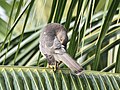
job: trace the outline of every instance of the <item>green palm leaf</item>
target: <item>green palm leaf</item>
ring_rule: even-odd
[[[3,90],[42,90],[40,89],[47,90],[94,90],[92,89],[99,90],[119,90],[120,88],[120,73],[119,75],[120,69],[120,46],[118,47],[120,43],[120,36],[119,38],[120,30],[120,11],[119,0],[83,0],[50,0],[52,1],[46,0],[31,0],[27,1],[21,0],[12,0],[9,2],[5,0],[0,0],[0,6],[6,11],[5,15],[10,18],[8,20],[4,20],[4,18],[0,17],[0,65],[5,65],[0,67],[0,89]],[[55,72],[51,69],[45,68],[47,66],[45,57],[42,56],[39,50],[39,39],[40,33],[42,29],[46,24],[47,23],[55,22],[60,23],[66,27],[68,33],[69,39],[67,51],[74,59],[86,69],[79,77],[71,73],[69,69],[64,69],[65,65],[63,64],[59,65],[61,69]],[[45,11],[47,17],[45,18],[45,14],[42,12]],[[4,66],[6,65],[17,65],[15,66]],[[43,3],[43,5],[41,7],[39,3]],[[92,71],[92,69],[98,70],[100,71]],[[114,72],[109,74],[109,71]],[[47,5],[50,9],[46,8]]]
[[[70,70],[66,69],[62,69],[55,72],[51,69],[35,67],[13,67],[5,66],[7,67],[1,66],[0,69],[0,88],[3,90],[14,90],[12,89],[19,90],[42,90],[63,90],[92,90],[94,89],[103,90],[107,89],[106,90],[110,89],[113,90],[119,90],[120,88],[120,83],[119,85],[120,78],[120,74],[107,73],[103,72],[91,71],[83,71],[85,72],[80,74],[82,75],[78,76],[74,75],[70,73]]]

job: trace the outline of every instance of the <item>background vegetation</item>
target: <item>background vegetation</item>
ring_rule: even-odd
[[[118,90],[120,87],[120,80],[119,76],[120,68],[120,34],[119,36],[120,30],[120,7],[119,0],[0,0],[0,65],[5,65],[0,67],[0,74],[2,81],[0,83],[2,89],[4,90],[8,89],[9,90],[18,89],[22,90],[27,89],[25,90],[33,89],[37,88],[39,90],[40,88],[47,89],[55,89],[59,90],[64,89],[69,90],[72,83],[74,86],[70,89],[78,89],[80,88],[85,90],[85,88],[89,90],[90,89],[112,89]],[[72,75],[68,69],[63,69],[67,67],[63,64],[59,65],[62,69],[55,74],[51,69],[43,68],[36,68],[39,67],[46,67],[47,63],[45,59],[39,51],[39,43],[38,43],[41,30],[46,24],[52,22],[61,23],[67,30],[69,38],[69,42],[68,44],[67,51],[77,62],[83,66],[85,70],[83,74],[79,76]],[[20,67],[22,66],[30,66],[28,67]],[[14,82],[18,82],[16,86]],[[36,67],[30,67],[34,65]],[[6,83],[9,83],[8,87]],[[20,76],[21,80],[18,79]],[[28,80],[33,80],[31,82]],[[24,86],[22,89],[22,84]],[[78,84],[79,81],[79,86]]]

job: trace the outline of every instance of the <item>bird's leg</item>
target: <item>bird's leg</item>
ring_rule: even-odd
[[[52,67],[48,62],[47,64],[47,68],[52,68]]]
[[[49,68],[53,70],[54,71],[56,71],[55,66],[56,65],[50,65],[48,62],[47,67],[48,68]]]
[[[60,68],[59,66],[61,62],[57,62],[57,69],[61,69]]]
[[[56,71],[57,69],[57,62],[55,60],[55,64],[53,68],[53,71]]]
[[[59,65],[60,63],[56,61],[55,60],[54,70],[52,71],[57,71],[59,69]]]
[[[59,65],[60,65],[61,62],[57,62],[56,60],[55,67],[55,71],[60,69]]]

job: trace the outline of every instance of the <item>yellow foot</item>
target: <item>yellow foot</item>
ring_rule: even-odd
[[[57,69],[58,68],[54,65],[49,65],[48,63],[47,68],[50,68],[54,70],[52,71],[56,71]]]

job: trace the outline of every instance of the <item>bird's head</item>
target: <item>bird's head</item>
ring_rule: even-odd
[[[57,32],[57,36],[58,40],[62,43],[61,44],[65,46],[65,48],[66,48],[68,40],[68,38],[66,30],[62,28],[63,29],[59,30],[58,34]]]

